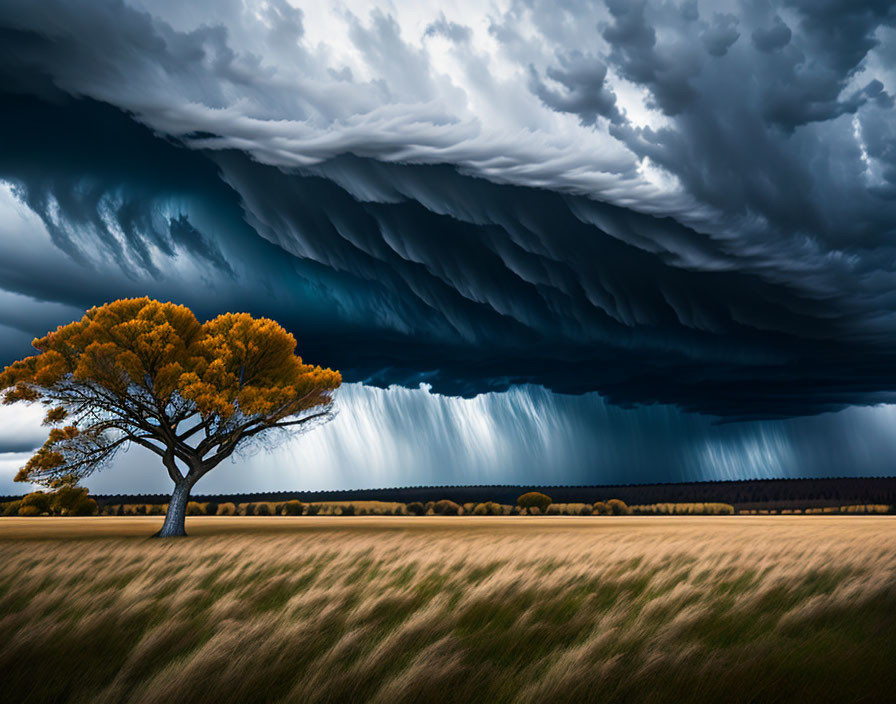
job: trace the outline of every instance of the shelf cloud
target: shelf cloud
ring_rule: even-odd
[[[343,369],[346,380],[385,388],[429,386],[434,393],[468,398],[530,385],[563,394],[596,394],[622,408],[661,404],[731,422],[788,418],[893,401],[896,384],[896,107],[896,9],[890,1],[571,2],[423,3],[371,10],[366,3],[315,4],[112,0],[3,0],[0,29],[0,352],[5,362],[27,352],[30,338],[111,298],[144,293],[188,304],[203,316],[234,308],[275,317],[297,334],[305,358]]]

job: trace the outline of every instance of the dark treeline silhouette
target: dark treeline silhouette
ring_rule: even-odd
[[[793,509],[818,508],[856,504],[896,504],[896,477],[868,477],[864,478],[778,479],[633,485],[575,486],[526,485],[466,486],[430,486],[329,491],[294,491],[217,495],[194,495],[195,501],[234,502],[283,501],[297,499],[305,503],[328,501],[359,501],[370,500],[408,502],[416,501],[423,502],[450,499],[458,503],[493,501],[513,505],[520,495],[529,491],[539,491],[547,494],[556,502],[591,502],[613,498],[620,499],[631,505],[640,504],[689,502],[722,502],[734,505],[736,509]],[[170,500],[167,494],[143,495],[118,495],[94,495],[99,505],[130,503],[164,504]]]

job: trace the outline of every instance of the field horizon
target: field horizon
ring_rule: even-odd
[[[243,533],[288,533],[298,531],[406,530],[410,531],[456,529],[477,531],[526,528],[592,530],[601,532],[638,529],[665,529],[670,525],[690,525],[707,527],[734,522],[744,527],[771,527],[768,521],[825,524],[863,520],[889,522],[896,532],[896,515],[838,515],[810,514],[806,515],[653,515],[585,516],[556,515],[450,516],[429,515],[417,516],[360,515],[350,516],[190,516],[186,517],[187,537],[209,537]],[[62,516],[6,517],[0,520],[0,541],[36,538],[74,540],[96,537],[151,537],[164,520],[164,516]]]

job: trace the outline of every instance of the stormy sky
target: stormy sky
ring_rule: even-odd
[[[112,298],[145,294],[190,305],[202,319],[230,309],[275,317],[297,335],[305,359],[341,369],[346,380],[337,421],[274,452],[244,458],[205,480],[205,490],[508,482],[588,483],[789,476],[891,474],[896,366],[896,7],[889,1],[820,0],[703,2],[334,2],[0,0],[0,364],[29,353],[31,338]],[[0,492],[41,434],[29,415],[4,409],[0,416]],[[107,490],[166,486],[131,452],[90,485]]]

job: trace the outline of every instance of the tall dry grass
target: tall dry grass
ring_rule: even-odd
[[[0,700],[14,702],[580,702],[835,702],[892,700],[896,685],[896,520],[890,517],[580,518],[392,518],[318,519],[307,518],[188,518],[189,539],[166,542],[147,539],[158,519],[5,519],[0,528]]]

